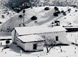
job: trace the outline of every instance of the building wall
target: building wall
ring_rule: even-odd
[[[17,38],[18,36],[19,38],[19,36],[15,29],[13,30],[11,35],[12,35],[13,42],[16,43],[17,41],[16,42]]]
[[[13,42],[15,37],[14,33],[15,35],[15,30],[13,30],[11,34],[12,38]]]
[[[15,41],[17,45],[24,49],[25,49],[25,43],[23,43],[17,38],[16,37]]]
[[[68,44],[69,43],[66,37],[66,32],[55,32],[51,33],[39,34],[41,36],[45,38],[43,39],[46,39],[48,44],[51,44],[53,42],[51,41],[56,41],[56,36],[58,36],[59,40],[55,43],[59,44],[57,43],[63,43]]]
[[[30,43],[25,43],[25,50],[35,51],[42,50],[43,50],[44,42],[32,42]],[[33,48],[33,44],[37,44],[37,50],[34,50]]]
[[[33,42],[25,43],[21,42],[17,37],[16,40],[17,45],[24,49],[25,51],[36,51],[43,50],[44,42]],[[33,48],[33,44],[37,44],[37,49],[35,50]]]

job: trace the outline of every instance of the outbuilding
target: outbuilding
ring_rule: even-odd
[[[25,51],[42,51],[44,46],[44,39],[41,37],[37,35],[30,35],[26,36],[20,36],[16,38],[16,42],[19,47],[20,47]]]

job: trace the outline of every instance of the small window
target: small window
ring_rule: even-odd
[[[60,40],[59,39],[57,35],[56,37],[56,41]]]

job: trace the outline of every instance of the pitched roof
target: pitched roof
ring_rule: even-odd
[[[24,42],[29,42],[38,41],[45,40],[43,38],[37,35],[30,35],[26,36],[21,36],[17,38]]]
[[[37,26],[33,26],[31,27],[16,27],[15,29],[19,36],[20,35],[32,34],[39,33],[51,32],[55,32],[66,31],[66,29],[60,26],[51,27],[47,27]]]

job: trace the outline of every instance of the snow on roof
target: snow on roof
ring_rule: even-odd
[[[0,39],[12,39],[12,37],[10,36],[0,36]]]
[[[55,32],[66,31],[66,29],[60,26],[49,27],[37,26],[33,26],[31,27],[16,27],[15,29],[19,36],[20,35],[33,34],[38,33],[42,33],[51,32]]]
[[[38,41],[45,40],[43,38],[37,35],[30,35],[26,36],[21,36],[17,38],[23,41],[23,42],[27,42]]]

